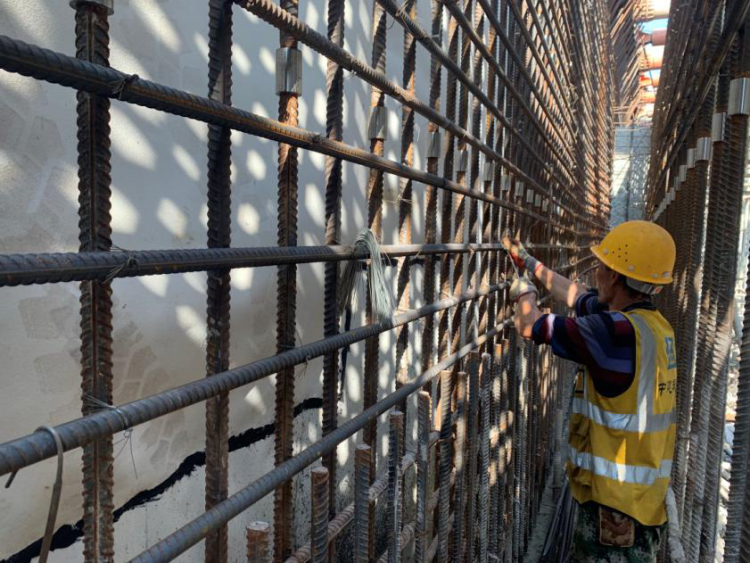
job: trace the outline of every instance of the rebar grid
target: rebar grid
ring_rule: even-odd
[[[717,538],[720,471],[724,446],[724,425],[732,324],[748,126],[748,109],[738,106],[729,91],[737,88],[738,81],[749,76],[750,43],[747,39],[748,2],[730,0],[726,2],[683,2],[671,21],[654,120],[654,140],[646,203],[652,218],[672,233],[678,250],[673,283],[658,300],[675,330],[678,374],[676,448],[672,475],[676,509],[681,521],[682,537],[676,539],[688,561],[714,561],[717,555]],[[743,512],[746,465],[744,458],[747,440],[746,409],[740,407],[747,392],[744,379],[741,388],[732,469],[724,561],[740,561],[740,544],[745,538]],[[708,145],[711,153],[695,151]]]
[[[370,65],[343,49],[345,0],[329,1],[327,36],[319,34],[297,19],[297,0],[210,0],[209,97],[203,98],[110,69],[103,60],[82,61],[0,36],[0,68],[80,90],[78,94],[108,104],[111,97],[209,124],[209,228],[207,249],[110,252],[108,243],[69,254],[0,255],[0,286],[73,281],[104,287],[114,278],[206,270],[209,277],[208,306],[207,377],[117,408],[84,413],[83,418],[56,427],[66,451],[110,440],[115,433],[205,400],[207,404],[206,513],[142,553],[136,560],[168,561],[205,538],[207,561],[227,561],[227,523],[275,490],[273,530],[260,522],[246,530],[248,558],[267,558],[272,536],[274,560],[334,560],[334,542],[352,522],[356,561],[398,560],[414,545],[416,560],[518,560],[523,555],[557,443],[552,405],[558,401],[555,386],[564,379],[561,365],[517,340],[511,326],[512,308],[506,293],[512,271],[498,240],[504,228],[517,232],[547,265],[576,277],[591,257],[584,250],[603,233],[608,207],[612,91],[605,78],[609,71],[606,2],[469,0],[433,3],[430,34],[419,27],[418,0],[400,6],[390,0],[374,1]],[[279,92],[279,120],[271,120],[231,106],[232,9],[239,5],[280,30],[280,57],[303,43],[328,59],[325,135],[298,128],[300,91],[288,83]],[[338,310],[338,261],[369,259],[367,252],[341,245],[342,162],[369,167],[367,226],[382,243],[384,174],[399,176],[398,244],[381,246],[386,255],[398,258],[393,292],[398,309],[392,320],[375,321],[368,295],[366,326],[340,332]],[[231,130],[278,141],[278,247],[230,248]],[[227,492],[227,410],[228,392],[276,373],[275,468],[229,498]],[[235,268],[277,266],[277,355],[228,370],[230,271]],[[325,154],[325,246],[297,247],[297,162],[300,149]],[[292,452],[294,367],[323,356],[323,438],[299,453]],[[324,339],[308,344],[296,344],[296,265],[325,261]],[[343,424],[338,424],[338,351],[361,340],[365,342],[364,410]],[[358,148],[343,139],[344,70],[371,86],[370,147]],[[44,431],[0,445],[0,474],[7,474],[57,454],[53,438]],[[337,445],[363,431],[356,451],[353,502],[339,512]],[[386,31],[392,19],[404,26],[403,79],[400,87],[385,77]],[[294,522],[295,507],[309,500],[292,498],[294,476],[322,457],[324,467],[312,470],[311,523]],[[393,97],[403,105],[400,160],[386,159],[387,97]],[[378,388],[382,359],[378,335],[396,329],[395,372],[386,391]],[[429,52],[431,69],[429,104],[416,98],[415,61],[425,60]],[[393,409],[386,474],[383,470],[376,417]],[[417,168],[416,118],[428,119],[426,171]],[[376,519],[387,501],[387,551],[376,554]],[[295,527],[310,525],[310,542],[295,551]],[[424,217],[424,243],[412,241],[412,218]],[[423,266],[423,288],[410,284],[412,270]],[[415,482],[417,503],[407,501],[406,483]],[[419,427],[415,451],[407,450],[414,424]],[[449,13],[447,35],[443,30],[443,6]],[[424,189],[423,209],[413,204]],[[415,467],[416,479],[406,480],[408,468]],[[411,350],[410,332],[422,346]],[[84,508],[93,509],[96,503],[85,496]],[[592,37],[592,45],[581,44],[580,37]],[[86,560],[104,560],[104,552]],[[416,413],[411,398],[419,394]]]

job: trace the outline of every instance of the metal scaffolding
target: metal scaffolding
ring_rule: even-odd
[[[515,337],[506,280],[512,271],[498,240],[503,230],[520,231],[548,266],[577,279],[591,264],[587,248],[603,234],[608,216],[613,134],[613,85],[609,9],[606,0],[431,0],[432,20],[427,31],[416,18],[416,1],[374,0],[372,14],[371,61],[360,60],[343,48],[345,0],[328,0],[326,36],[299,20],[299,0],[209,0],[208,96],[202,97],[118,71],[108,65],[109,18],[113,16],[113,0],[75,0],[76,58],[0,35],[0,69],[78,90],[80,253],[0,255],[0,286],[81,281],[82,393],[82,418],[0,444],[0,476],[76,449],[83,448],[85,561],[114,561],[112,438],[116,433],[201,402],[206,402],[206,512],[137,556],[135,561],[168,561],[205,539],[205,561],[227,561],[227,522],[273,492],[274,523],[256,522],[246,530],[249,561],[326,561],[333,557],[338,537],[352,533],[355,561],[397,561],[412,543],[416,561],[519,561],[525,550],[547,476],[560,446],[558,412],[564,408],[567,367],[550,353]],[[135,104],[208,124],[208,247],[197,250],[117,251],[111,243],[109,117],[110,103]],[[206,370],[188,384],[122,405],[112,405],[112,279],[204,270],[208,274]],[[368,296],[366,325],[342,332],[339,321],[339,262],[369,260],[369,253],[340,243],[343,189],[367,194],[367,229],[381,237],[384,175],[399,177],[399,241],[380,250],[397,260],[394,317],[377,319]],[[278,247],[231,248],[232,131],[278,141]],[[230,496],[228,490],[228,393],[276,374],[275,468]],[[277,266],[276,355],[229,370],[231,270]],[[246,10],[280,31],[277,65],[278,120],[232,106],[232,33],[243,25],[231,19],[237,10]],[[325,154],[325,246],[298,246],[298,152]],[[295,367],[323,356],[323,437],[299,453],[292,453]],[[324,338],[310,344],[296,345],[297,264],[325,261]],[[299,99],[304,93],[300,45],[328,59],[326,132],[310,131],[299,127]],[[344,423],[337,421],[339,350],[364,340],[364,410]],[[356,147],[343,138],[344,70],[371,87],[370,147]],[[312,465],[310,543],[295,546],[295,475]],[[337,445],[355,434],[360,437],[356,452],[352,501],[339,511]],[[403,81],[398,85],[386,77],[386,25],[403,26]],[[391,388],[378,389],[379,335],[392,330],[398,334]],[[399,161],[384,156],[388,96],[402,105]],[[429,120],[425,170],[415,167],[414,115]],[[343,160],[370,169],[366,187],[342,183]],[[429,102],[415,94],[415,65],[430,58]],[[387,467],[378,467],[378,416],[389,413]],[[421,354],[416,377],[409,378],[409,331],[419,335]],[[412,240],[412,217],[424,217],[425,241]],[[407,450],[405,436],[416,428],[416,450]],[[423,287],[414,285],[411,272],[424,267]],[[411,196],[424,189],[424,208],[417,208]],[[385,511],[385,530],[374,527],[376,516]]]

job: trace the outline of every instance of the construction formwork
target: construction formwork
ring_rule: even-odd
[[[205,512],[133,558],[137,561],[168,561],[203,541],[206,561],[227,561],[228,522],[268,495],[274,496],[273,522],[256,522],[246,529],[248,560],[321,561],[337,558],[398,561],[407,549],[418,561],[521,560],[536,516],[545,480],[560,452],[559,418],[570,369],[548,351],[520,340],[513,330],[507,290],[512,268],[498,241],[502,231],[518,232],[541,261],[560,272],[577,279],[593,266],[587,248],[602,236],[608,215],[612,152],[612,75],[607,2],[567,0],[433,0],[429,28],[415,17],[416,1],[376,0],[372,5],[371,59],[362,60],[344,48],[345,0],[328,0],[326,35],[301,21],[299,0],[209,0],[208,95],[198,96],[109,67],[109,19],[118,17],[114,0],[72,0],[76,23],[75,58],[0,35],[0,69],[77,90],[80,250],[72,253],[0,255],[0,286],[80,282],[82,417],[0,444],[0,475],[13,474],[40,461],[83,450],[84,560],[114,561],[113,436],[203,401],[206,405]],[[134,104],[208,124],[208,227],[206,249],[122,250],[112,244],[109,120],[111,104]],[[119,278],[197,272],[207,272],[206,369],[187,384],[124,404],[113,405],[112,281]],[[231,247],[232,132],[278,142],[278,246]],[[230,495],[228,484],[228,399],[230,392],[276,375],[274,469]],[[229,369],[231,271],[266,266],[277,267],[276,355]],[[237,11],[246,11],[280,31],[276,60],[277,120],[232,106],[232,37],[243,25],[232,20]],[[303,150],[324,155],[325,245],[299,246],[298,160]],[[322,356],[322,437],[298,453],[293,450],[295,368]],[[303,304],[298,302],[297,265],[325,262],[323,339],[299,344],[294,330]],[[304,89],[302,48],[327,59],[326,131],[302,129],[299,117]],[[340,353],[356,342],[365,342],[362,411],[338,421]],[[369,146],[356,146],[343,137],[345,71],[370,88]],[[369,273],[365,325],[341,329],[341,263],[352,262]],[[361,190],[367,202],[366,224],[384,257],[369,247],[341,245],[342,191]],[[384,177],[399,178],[398,241],[382,241]],[[403,27],[403,79],[399,85],[386,76],[386,28]],[[342,500],[337,491],[342,477],[336,446],[357,435],[352,494]],[[389,316],[377,310],[376,272],[382,260],[397,271],[391,292],[396,308]],[[387,157],[383,146],[389,129],[386,97],[400,103],[400,158]],[[294,477],[310,466],[310,522],[296,522]],[[377,374],[384,360],[378,339],[391,330],[398,334],[389,362],[395,367],[387,389],[379,388]],[[416,116],[428,120],[424,170],[414,164]],[[417,98],[414,80],[416,64],[430,65],[429,100]],[[45,559],[52,538],[62,476],[59,472],[41,553]],[[344,161],[368,169],[366,186],[342,181]],[[387,460],[380,465],[378,419],[388,415]],[[412,228],[416,215],[425,223],[424,240],[413,240]],[[295,546],[293,530],[309,527],[309,543]],[[336,554],[336,547],[348,537],[354,549]],[[412,282],[416,268],[422,269],[421,287]]]

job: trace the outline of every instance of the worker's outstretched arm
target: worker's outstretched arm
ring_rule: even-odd
[[[569,307],[573,308],[579,296],[586,292],[585,286],[575,282],[559,274],[548,268],[538,260],[529,254],[520,241],[511,239],[507,236],[503,236],[503,244],[511,258],[519,268],[524,268],[547,289],[555,300],[564,303]]]

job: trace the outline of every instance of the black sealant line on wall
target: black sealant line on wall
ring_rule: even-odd
[[[139,506],[158,500],[160,496],[184,478],[192,474],[196,469],[205,465],[205,452],[201,451],[189,455],[169,477],[155,487],[138,493],[114,512],[114,521],[117,522],[123,514]],[[248,430],[236,436],[230,437],[228,443],[229,452],[243,449],[272,436],[275,430],[275,422],[266,425]],[[52,539],[51,551],[66,548],[72,545],[83,537],[83,521],[79,520],[75,525],[66,524],[57,529]],[[42,543],[41,538],[7,559],[0,560],[0,563],[26,563],[39,556]],[[313,397],[305,400],[295,406],[293,414],[295,418],[304,412],[322,408],[322,398]]]

